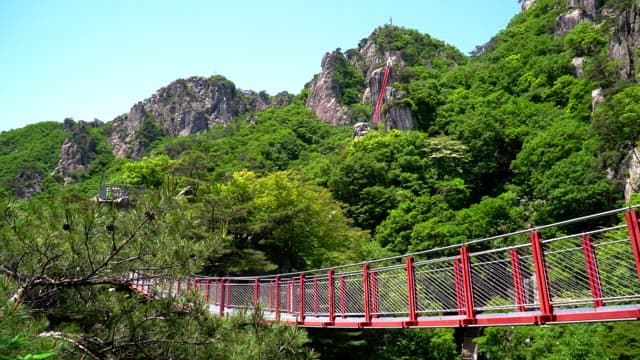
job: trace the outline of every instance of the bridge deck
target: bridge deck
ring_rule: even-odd
[[[259,306],[265,319],[298,326],[342,328],[499,326],[521,324],[548,324],[570,322],[628,320],[640,319],[640,226],[635,206],[562,222],[414,254],[303,272],[259,277],[206,277],[168,278],[132,272],[129,276],[130,286],[148,296],[175,297],[187,292],[200,294],[213,314],[225,315]],[[616,225],[602,225],[615,223],[623,214],[626,222]],[[570,232],[574,229],[581,229],[580,233]]]

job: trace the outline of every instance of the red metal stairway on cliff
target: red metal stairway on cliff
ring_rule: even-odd
[[[386,90],[388,82],[392,67],[392,62],[391,58],[388,58],[386,64],[384,71],[382,84],[379,90],[379,93],[372,117],[372,123],[375,127],[379,120],[382,107],[386,94]]]
[[[129,276],[133,288],[147,295],[173,297],[188,291],[198,293],[209,306],[211,312],[222,315],[259,305],[266,319],[301,326],[345,328],[361,328],[489,326],[640,319],[640,228],[638,222],[638,205],[456,245],[396,257],[303,272],[257,277],[192,277],[177,279],[150,276],[132,272]]]

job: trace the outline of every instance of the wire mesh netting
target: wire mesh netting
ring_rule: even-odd
[[[456,312],[461,311],[462,307],[458,303],[455,273],[453,263],[460,257],[452,257],[442,259],[421,261],[415,263],[416,300],[418,312],[428,314],[433,313]]]
[[[572,237],[559,240],[548,241],[544,245],[544,251],[550,294],[550,301],[555,306],[563,306],[563,307],[587,304],[592,303],[588,274],[586,270],[585,259],[582,245],[582,241],[580,237]]]
[[[638,271],[636,267],[635,261],[628,234],[624,232],[618,232],[594,241],[594,251],[596,255],[596,264],[602,292],[602,297],[605,303],[625,303],[629,301],[640,299],[640,281],[638,281]]]
[[[372,314],[385,316],[394,315],[404,315],[408,313],[408,298],[407,275],[405,267],[395,267],[387,269],[378,270],[371,273],[370,281],[371,295],[370,305]]]
[[[364,291],[362,279],[362,273],[358,272],[336,274],[336,296],[334,299],[334,310],[336,315],[345,316],[364,316]]]
[[[474,309],[481,311],[522,311],[525,307],[534,305],[535,281],[531,281],[534,277],[532,264],[526,259],[530,259],[530,249],[528,245],[510,248],[487,251],[470,255],[470,266],[474,305]]]

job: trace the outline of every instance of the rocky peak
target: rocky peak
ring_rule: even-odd
[[[584,12],[586,17],[591,20],[595,19],[597,15],[599,10],[603,4],[603,0],[567,0],[567,8],[572,9],[579,9]]]
[[[339,50],[326,53],[322,60],[320,73],[316,75],[309,85],[309,95],[307,99],[306,106],[314,111],[316,115],[321,121],[334,125],[345,125],[350,124],[352,120],[347,107],[340,104],[341,94],[341,90],[336,75],[336,69],[339,65],[343,67],[347,65],[345,55]]]
[[[528,9],[538,1],[536,0],[520,0],[521,4],[521,11],[524,11]]]
[[[95,142],[91,136],[87,131],[87,126],[100,126],[102,123],[96,120],[93,124],[88,123],[84,121],[80,121],[76,123],[71,119],[64,119],[64,127],[65,131],[71,134],[65,139],[61,149],[60,161],[51,173],[61,175],[66,183],[70,182],[73,176],[79,172],[86,171],[91,163],[96,158],[96,146]]]
[[[640,78],[635,70],[635,66],[638,62],[638,57],[636,50],[640,44],[640,7],[636,1],[629,9],[622,11],[618,18],[617,23],[612,32],[609,45],[609,57],[617,62],[618,66],[618,74],[621,79],[634,79],[640,82]]]
[[[117,117],[110,125],[109,140],[115,156],[139,158],[153,141],[162,136],[181,136],[206,132],[212,125],[219,124],[225,125],[234,117],[245,112],[262,110],[272,106],[276,103],[281,104],[291,100],[287,93],[282,93],[272,99],[266,92],[239,91],[232,82],[221,76],[213,76],[208,78],[198,77],[177,80],[159,90],[149,98],[134,105],[128,113]]]
[[[384,100],[387,105],[386,110],[381,115],[381,121],[387,130],[393,129],[408,130],[416,128],[417,124],[413,116],[409,107],[398,104],[401,99],[405,98],[405,94],[389,85],[384,90],[382,87],[384,72],[384,68],[379,68],[374,70],[368,78],[369,84],[363,96],[363,102],[370,103],[373,108],[382,90],[384,93]],[[390,74],[389,84],[397,80],[396,72],[392,70]]]
[[[45,174],[35,166],[27,164],[22,167],[19,173],[14,177],[10,183],[10,186],[15,189],[15,195],[20,199],[30,198],[41,192],[43,185],[43,181],[45,177]]]
[[[400,100],[406,95],[389,85],[386,89],[381,89],[384,68],[388,58],[392,59],[394,69],[404,68],[407,64],[398,50],[381,50],[376,44],[375,38],[386,28],[382,27],[377,29],[367,38],[362,40],[356,49],[347,50],[346,55],[339,49],[324,55],[321,65],[321,70],[306,87],[310,91],[306,104],[308,108],[312,109],[320,120],[333,125],[344,125],[353,124],[356,120],[343,99],[345,89],[340,86],[338,71],[347,68],[363,77],[360,89],[360,103],[369,105],[372,113],[380,90],[385,92],[385,105],[381,120],[387,128],[411,129],[416,127],[417,123],[409,108],[393,100]],[[388,85],[397,80],[396,71],[392,71]],[[403,29],[393,27],[399,31],[403,31]]]
[[[602,5],[602,0],[568,0],[566,5],[567,11],[559,16],[556,21],[556,25],[554,33],[559,36],[574,28],[579,22],[586,20],[592,21],[596,18],[598,11]]]

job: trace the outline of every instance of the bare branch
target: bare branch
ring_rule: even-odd
[[[98,360],[101,358],[95,354],[86,347],[79,343],[80,342],[61,332],[57,332],[49,331],[50,332],[45,332],[38,334],[38,337],[45,337],[59,339],[63,340],[71,344],[75,347],[79,349],[84,353],[94,359]]]
[[[134,240],[137,235],[137,233],[141,230],[144,225],[148,223],[152,219],[149,217],[145,217],[145,220],[138,225],[127,239],[113,249],[107,258],[99,265],[93,269],[93,271],[86,275],[84,279],[88,279],[94,276],[102,269],[108,266],[113,259],[128,245]]]

